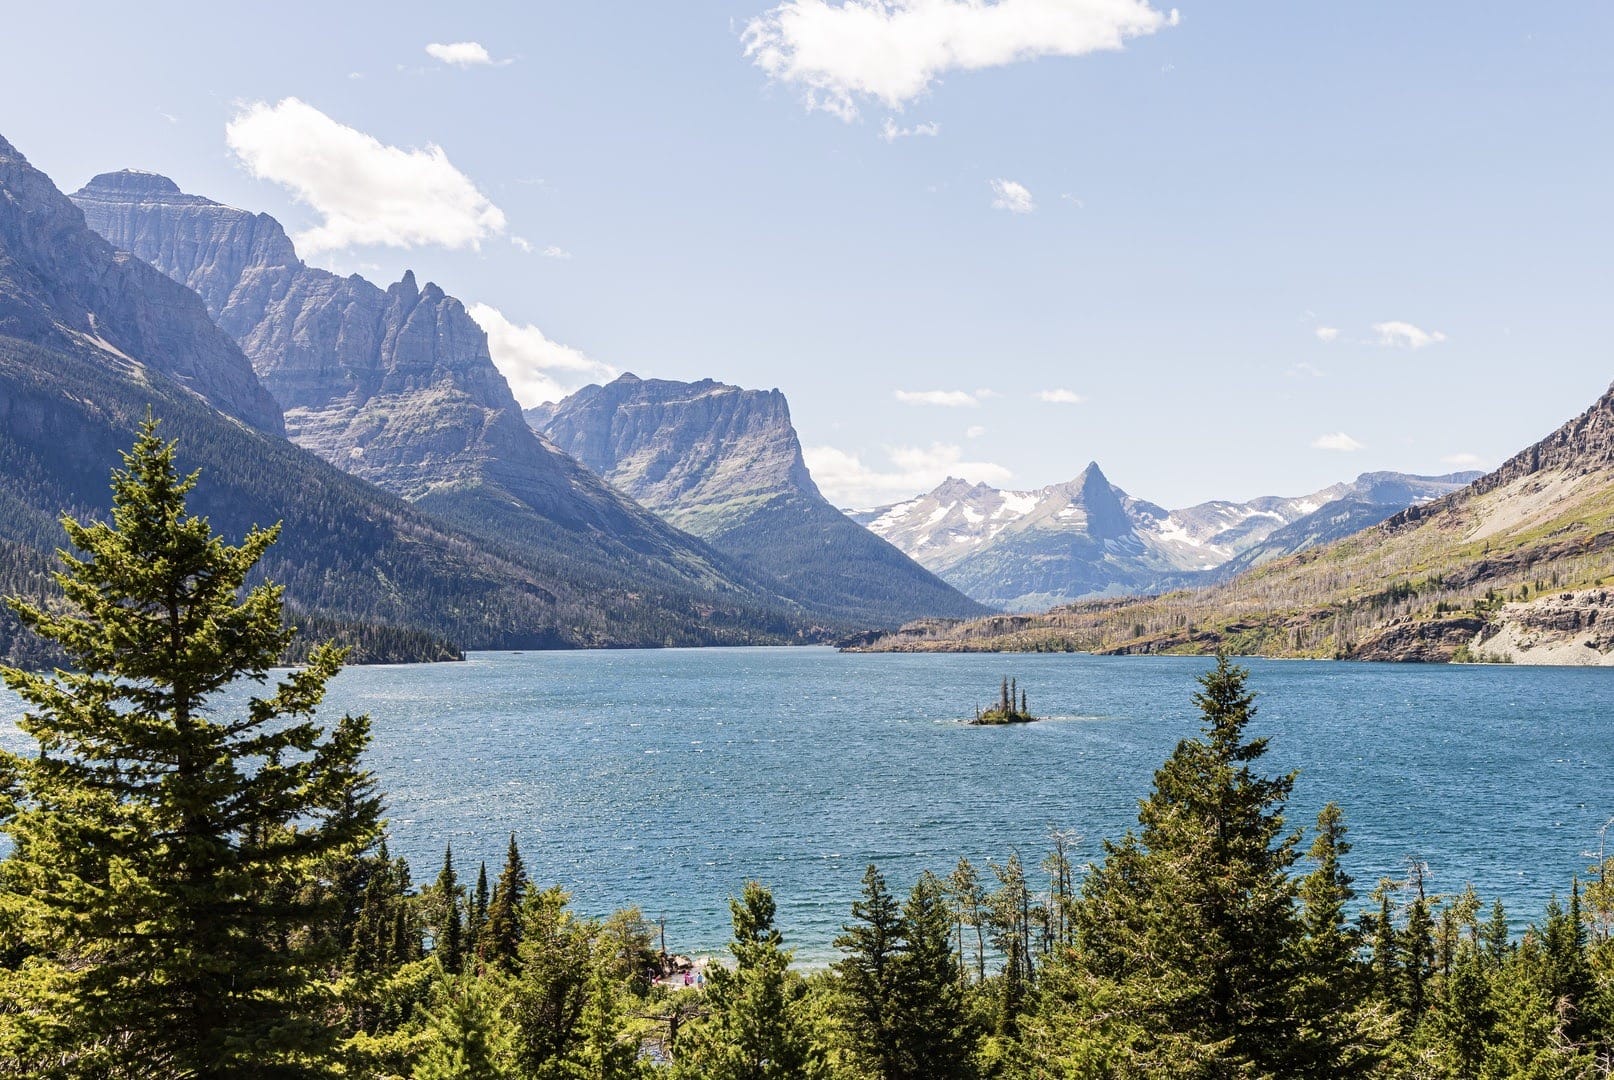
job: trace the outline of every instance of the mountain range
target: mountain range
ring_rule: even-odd
[[[227,535],[238,536],[254,523],[283,522],[284,533],[262,569],[285,586],[300,619],[339,629],[369,659],[426,658],[458,647],[695,644],[799,640],[816,632],[811,618],[727,559],[636,506],[527,430],[516,409],[509,410],[515,431],[551,459],[558,498],[581,509],[521,535],[503,528],[498,514],[537,516],[530,506],[497,487],[498,468],[466,478],[462,518],[481,500],[492,523],[477,529],[422,508],[441,493],[429,487],[411,504],[285,440],[279,406],[232,337],[216,326],[202,298],[88,229],[83,213],[9,144],[0,139],[0,580],[13,591],[47,593],[50,553],[60,542],[59,513],[102,514],[109,504],[107,473],[148,408],[165,421],[165,433],[180,440],[183,464],[205,471],[195,504]],[[7,615],[0,626],[0,653],[24,650]],[[393,356],[418,359],[400,330]],[[326,370],[332,380],[347,377],[334,361]]]
[[[1157,595],[1082,602],[1031,615],[1001,615],[966,621],[919,621],[863,646],[878,650],[1071,650],[1130,653],[1230,651],[1258,655],[1416,661],[1467,660],[1564,664],[1614,664],[1614,483],[1614,393],[1613,387],[1586,411],[1473,483],[1435,499],[1417,503],[1342,539],[1266,561],[1219,584]]]
[[[961,616],[985,611],[883,539],[864,529],[823,497],[808,471],[783,393],[746,389],[709,380],[687,382],[642,379],[627,373],[605,386],[588,386],[562,401],[527,410],[528,421],[560,447],[635,500],[781,586],[782,594],[825,616],[871,625],[922,614]]]
[[[737,396],[727,418],[696,408],[669,428],[682,438],[683,475],[748,460],[750,477],[762,480],[761,458],[775,452],[796,462],[769,495],[767,536],[747,545],[737,522],[707,530],[703,514],[660,515],[666,506],[564,440],[560,449],[532,430],[489,352],[486,336],[461,303],[431,283],[419,288],[411,273],[384,290],[356,275],[345,277],[302,263],[278,221],[180,191],[169,179],[149,173],[125,171],[98,176],[72,197],[93,229],[198,293],[221,328],[236,339],[285,413],[287,436],[339,467],[385,488],[462,527],[506,543],[569,551],[573,559],[653,560],[684,584],[739,583],[763,600],[798,610],[801,620],[843,629],[897,624],[921,614],[972,614],[982,610],[883,543],[865,534],[822,500],[806,471],[782,395]],[[569,398],[567,433],[603,414],[599,405],[618,396],[619,383],[589,399]],[[839,558],[839,573],[823,574],[824,557]],[[714,541],[718,555],[688,534]],[[667,401],[661,418],[685,403]]]
[[[1359,531],[1409,506],[1444,495],[1479,477],[1477,471],[1430,477],[1371,472],[1302,497],[1262,497],[1245,502],[1214,501],[1172,511],[1126,494],[1092,462],[1072,481],[1025,491],[1003,490],[950,478],[927,495],[852,516],[977,601],[1011,611],[1039,610],[1085,598],[1131,595],[1225,579],[1269,560]]]

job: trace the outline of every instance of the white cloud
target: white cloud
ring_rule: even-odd
[[[1291,378],[1303,375],[1318,378],[1324,377],[1324,372],[1312,364],[1302,361],[1294,364],[1285,374]]]
[[[548,245],[543,250],[543,255],[548,258],[559,259],[563,260],[572,258],[572,254],[568,251],[556,245]]]
[[[1376,343],[1381,346],[1419,349],[1446,341],[1446,335],[1438,331],[1427,331],[1413,324],[1402,321],[1390,321],[1374,324],[1372,328],[1377,336]]]
[[[467,310],[486,333],[492,358],[509,383],[516,398],[524,407],[559,400],[587,383],[608,381],[619,373],[612,366],[594,360],[578,349],[551,341],[536,326],[515,324],[496,308],[478,302]]]
[[[482,239],[504,232],[506,216],[434,145],[412,150],[386,145],[362,132],[341,124],[294,97],[272,105],[261,102],[246,107],[225,128],[229,147],[254,176],[279,183],[322,217],[322,224],[293,237],[303,254],[340,250],[357,245],[478,247]]]
[[[535,248],[530,241],[520,236],[512,235],[510,239],[513,246],[514,246],[524,253],[531,254]]]
[[[965,461],[963,449],[956,445],[935,443],[928,447],[894,447],[887,450],[888,466],[882,469],[866,466],[859,455],[828,446],[804,448],[804,456],[815,481],[826,497],[839,506],[869,508],[901,500],[934,488],[950,476],[1001,486],[1013,478],[1010,470],[996,463]]]
[[[1484,460],[1478,455],[1466,452],[1459,452],[1442,457],[1441,461],[1445,464],[1450,465],[1459,470],[1467,470],[1481,468],[1484,464]]]
[[[746,56],[771,78],[801,88],[808,109],[820,109],[849,120],[857,117],[859,99],[873,99],[896,111],[924,94],[936,79],[949,72],[979,70],[1047,56],[1072,57],[1122,48],[1128,39],[1153,33],[1178,21],[1177,13],[1159,11],[1143,0],[833,0],[788,0],[748,22],[742,36]]]
[[[1312,441],[1311,447],[1316,449],[1345,452],[1351,452],[1364,448],[1362,444],[1344,432],[1336,432],[1322,435]]]
[[[1087,399],[1083,396],[1063,387],[1039,391],[1036,396],[1040,401],[1056,404],[1083,404]]]
[[[970,439],[976,439],[986,434],[988,429],[983,426],[979,425],[972,425],[966,429],[965,436]]]
[[[1028,214],[1036,209],[1032,194],[1024,185],[1012,180],[999,178],[988,181],[994,196],[992,207],[1019,214]]]
[[[1317,326],[1314,332],[1318,340],[1325,343],[1331,343],[1337,340],[1340,336],[1342,332],[1340,328],[1327,326]]]
[[[913,391],[898,390],[893,393],[897,400],[905,404],[950,407],[973,407],[979,405],[979,395],[973,395],[964,391],[931,390],[927,391]]]
[[[1079,210],[1085,208],[1085,203],[1083,199],[1074,193],[1062,193],[1059,199],[1070,203]]]
[[[472,41],[449,43],[431,43],[425,46],[426,53],[438,61],[458,67],[491,66],[502,63],[494,60],[482,44]]]
[[[915,137],[933,137],[939,135],[939,123],[932,121],[916,124],[911,127],[900,127],[889,116],[884,122],[879,136],[888,143],[900,138]]]

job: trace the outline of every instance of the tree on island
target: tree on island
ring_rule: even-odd
[[[278,537],[278,527],[252,530],[238,547],[227,545],[185,507],[198,478],[175,470],[175,449],[149,415],[114,478],[111,522],[61,521],[77,553],[59,551],[65,605],[6,601],[24,624],[66,653],[73,670],[41,675],[4,667],[0,676],[28,705],[19,727],[38,744],[37,755],[0,753],[0,827],[14,847],[0,867],[0,945],[19,961],[0,970],[0,1044],[9,1056],[28,1046],[25,1075],[314,1077],[338,1071],[328,982],[334,923],[344,899],[322,881],[317,868],[365,851],[377,837],[380,803],[359,760],[368,740],[368,718],[346,716],[325,726],[314,715],[345,654],[330,644],[314,648],[308,664],[237,706],[222,707],[216,695],[243,679],[262,684],[291,643],[280,586],[245,584],[255,564]]]
[[[979,725],[992,725],[1029,722],[1038,719],[1029,713],[1027,692],[1018,688],[1017,678],[1012,679],[1006,676],[1001,680],[999,697],[996,705],[984,711],[977,707],[973,723]]]

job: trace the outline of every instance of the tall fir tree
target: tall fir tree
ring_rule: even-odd
[[[444,863],[436,882],[433,897],[437,909],[433,952],[446,971],[452,974],[460,972],[463,966],[465,937],[461,908],[461,893],[453,863],[452,849],[450,845],[445,848]]]
[[[924,1080],[938,1076],[964,1080],[973,1075],[972,1046],[958,964],[951,946],[951,919],[943,883],[928,872],[922,875],[902,907],[901,920],[902,946],[894,961],[893,1030],[897,1047],[897,1070],[892,1074],[906,1080]]]
[[[524,1071],[535,1076],[550,1076],[573,1058],[581,1038],[580,1026],[589,1000],[591,967],[598,933],[597,923],[576,917],[569,909],[569,895],[557,886],[530,894],[522,906],[523,931],[519,952],[519,975],[515,1002],[519,1035],[519,1058]]]
[[[871,863],[864,874],[862,896],[852,904],[852,919],[833,943],[847,955],[834,966],[841,994],[843,1022],[861,1070],[874,1080],[891,1080],[904,1074],[898,1029],[900,1018],[897,997],[898,957],[904,946],[904,926],[900,908],[876,866]]]
[[[1289,1070],[1294,1077],[1339,1078],[1370,1075],[1378,1068],[1391,1026],[1382,1006],[1371,1000],[1371,969],[1360,961],[1361,934],[1347,921],[1348,907],[1355,896],[1350,877],[1344,872],[1343,859],[1350,849],[1342,812],[1336,804],[1328,803],[1318,815],[1315,839],[1307,855],[1313,867],[1299,882],[1301,936],[1298,942],[1297,975],[1294,991],[1296,1029]]]
[[[278,536],[278,527],[251,530],[239,546],[228,545],[185,505],[199,478],[176,470],[176,450],[149,416],[114,477],[111,521],[61,521],[75,552],[60,551],[65,607],[7,601],[23,624],[65,652],[72,670],[41,674],[3,668],[3,681],[27,703],[20,728],[37,743],[37,754],[0,754],[0,785],[15,795],[0,825],[14,849],[0,867],[0,907],[13,917],[33,958],[21,971],[4,972],[0,995],[13,1003],[0,1025],[27,1019],[47,987],[51,1053],[86,1075],[311,1076],[333,1067],[325,972],[343,905],[335,890],[317,887],[317,866],[359,855],[376,837],[380,806],[359,763],[369,735],[366,718],[315,719],[327,682],[341,667],[343,651],[327,644],[313,649],[308,664],[238,706],[222,704],[217,695],[239,682],[264,682],[293,639],[278,585],[246,586],[251,570]]]
[[[468,908],[465,938],[465,949],[468,957],[480,957],[482,953],[482,945],[490,904],[490,895],[485,861],[479,867],[477,882]]]
[[[514,832],[509,839],[506,862],[494,887],[483,932],[482,955],[490,962],[512,971],[516,965],[522,934],[521,909],[527,893],[528,882]]]
[[[791,957],[774,922],[776,908],[771,892],[754,882],[747,884],[742,898],[730,902],[734,933],[730,948],[735,960],[734,968],[714,967],[709,976],[707,1016],[684,1029],[675,1048],[675,1080],[816,1080],[826,1074],[822,1052],[815,1044],[806,1016],[802,983],[788,972]]]
[[[1245,672],[1220,655],[1194,698],[1204,717],[1203,737],[1182,742],[1155,775],[1154,791],[1140,804],[1141,833],[1107,845],[1105,861],[1087,877],[1077,915],[1080,961],[1098,981],[1094,995],[1110,1003],[1107,1023],[1133,1069],[1171,1075],[1281,1074],[1291,1067],[1296,946],[1300,931],[1290,870],[1297,858],[1298,834],[1284,832],[1283,809],[1294,775],[1262,776],[1253,768],[1267,750],[1267,739],[1246,735],[1256,710]]]

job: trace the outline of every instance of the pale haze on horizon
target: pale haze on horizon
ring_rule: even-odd
[[[135,167],[170,175],[184,190],[278,217],[309,262],[388,284],[410,267],[471,307],[519,397],[529,404],[620,373],[783,389],[820,486],[843,506],[896,501],[953,476],[1021,489],[1071,479],[1092,459],[1132,495],[1166,505],[1307,492],[1372,469],[1433,473],[1493,466],[1585,408],[1614,378],[1608,321],[1614,227],[1607,205],[1614,121],[1609,5],[1575,0],[1544,13],[1521,4],[1169,5],[1133,0],[793,0],[732,3],[608,3],[456,10],[428,4],[281,4],[271,13],[180,4],[10,11],[0,49],[0,133],[69,192],[99,172]]]

